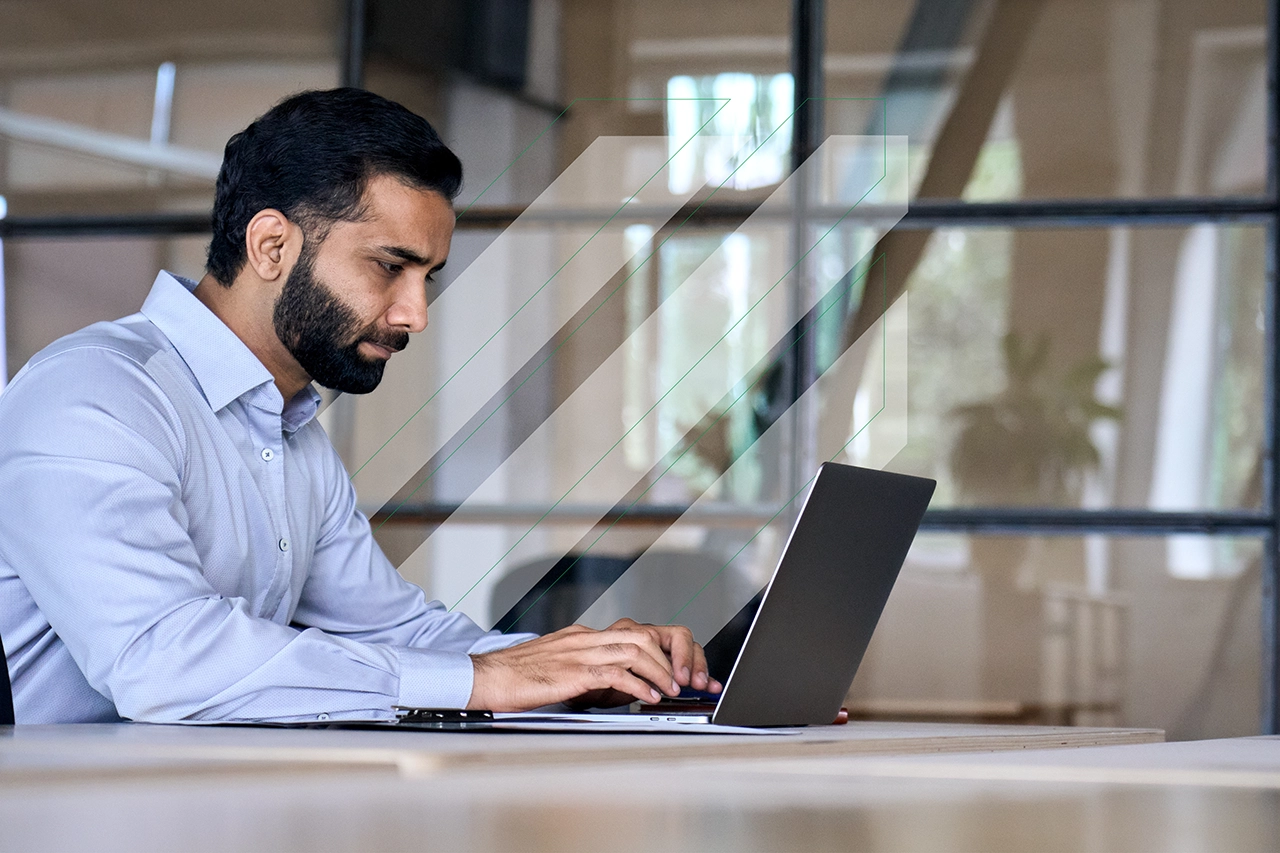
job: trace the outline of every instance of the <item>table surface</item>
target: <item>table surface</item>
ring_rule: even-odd
[[[169,763],[186,769],[234,762],[260,765],[314,763],[389,766],[410,773],[481,764],[498,765],[640,761],[859,754],[905,754],[1054,748],[1162,742],[1161,730],[856,722],[848,725],[816,727],[779,735],[460,732],[158,725],[67,725],[14,727],[0,737],[0,780],[49,769],[70,767],[105,774],[142,764],[151,767]]]
[[[208,728],[129,725],[0,728],[0,850],[91,848],[98,850],[400,850],[807,850],[844,849],[929,850],[1280,850],[1280,737],[1162,744],[1159,731],[926,724],[857,723],[774,738],[691,735],[512,734]]]

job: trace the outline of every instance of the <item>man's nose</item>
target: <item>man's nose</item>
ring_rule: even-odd
[[[387,313],[387,323],[394,327],[402,328],[412,333],[422,332],[428,324],[428,309],[426,289],[420,284],[416,286],[409,282],[397,289],[396,299]]]

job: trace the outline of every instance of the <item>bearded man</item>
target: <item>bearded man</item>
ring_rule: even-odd
[[[402,579],[377,546],[342,463],[315,418],[321,400],[312,382],[346,393],[366,393],[378,386],[386,361],[427,325],[427,283],[448,257],[462,165],[425,120],[370,92],[342,89],[299,94],[280,103],[228,142],[217,184],[206,273],[198,283],[161,271],[138,314],[88,327],[56,341],[31,359],[0,397],[0,623],[18,723],[106,721],[392,719],[395,706],[521,710],[564,701],[601,705],[677,694],[682,686],[715,691],[702,651],[685,628],[621,622],[601,632],[576,626],[541,637],[486,632]]]

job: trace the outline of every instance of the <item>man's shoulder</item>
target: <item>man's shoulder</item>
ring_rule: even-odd
[[[155,326],[141,314],[135,314],[118,320],[95,323],[56,340],[35,354],[21,372],[43,367],[42,372],[60,368],[74,370],[86,362],[101,361],[105,367],[112,364],[123,366],[130,362],[143,369],[158,352],[166,349],[167,340]]]
[[[182,383],[166,353],[171,348],[163,334],[139,313],[114,321],[96,323],[56,340],[30,359],[0,396],[0,420],[43,418],[59,412],[88,409],[102,414],[141,414],[148,409],[173,422],[172,400]]]

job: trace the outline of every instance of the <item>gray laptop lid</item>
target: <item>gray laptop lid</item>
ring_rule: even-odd
[[[819,470],[730,675],[711,722],[731,726],[827,725],[836,718],[936,486],[934,480],[826,462]]]

